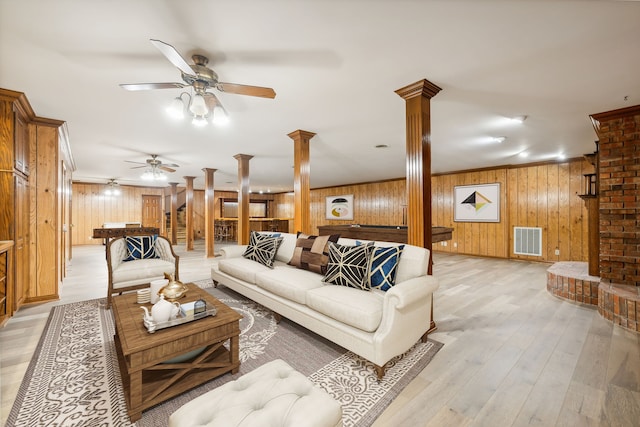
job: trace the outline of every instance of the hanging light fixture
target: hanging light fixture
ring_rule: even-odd
[[[161,170],[154,166],[152,166],[152,167],[148,169],[141,175],[141,179],[147,181],[165,181],[167,178],[165,173]]]
[[[106,189],[104,190],[104,194],[107,196],[119,196],[121,193],[118,187],[118,185],[115,179],[110,179]]]
[[[224,109],[213,95],[202,90],[199,90],[193,95],[187,92],[183,92],[177,97],[173,99],[166,109],[167,113],[172,117],[176,119],[184,119],[186,111],[192,115],[192,125],[199,127],[203,127],[208,123],[210,118],[213,124],[218,125],[223,125],[229,123],[229,117]],[[217,101],[215,106],[212,111],[207,103],[206,96],[212,97]]]

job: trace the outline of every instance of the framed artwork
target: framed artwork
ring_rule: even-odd
[[[334,220],[353,220],[354,216],[353,201],[353,195],[342,195],[340,196],[332,196],[326,197],[326,218]]]
[[[454,221],[459,222],[500,222],[500,183],[489,184],[458,186],[454,186]]]

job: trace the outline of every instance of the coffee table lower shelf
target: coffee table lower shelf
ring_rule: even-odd
[[[165,364],[161,363],[139,371],[133,372],[128,375],[122,375],[123,388],[129,416],[132,422],[139,420],[143,411],[229,372],[235,375],[239,370],[239,362],[231,362],[231,352],[222,345],[214,345],[206,349],[203,353],[192,360],[181,363]],[[120,370],[122,374],[130,371],[130,366],[123,354],[118,340],[116,338],[116,346]],[[133,392],[141,389],[139,393]],[[141,397],[136,399],[136,394]]]

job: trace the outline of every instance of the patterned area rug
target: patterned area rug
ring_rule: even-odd
[[[242,375],[271,360],[281,358],[325,390],[343,405],[343,423],[345,427],[370,426],[389,404],[429,362],[443,345],[437,342],[418,343],[409,351],[391,362],[382,381],[377,382],[373,365],[363,359],[285,319],[277,325],[270,311],[223,286],[214,289],[211,280],[203,280],[196,283],[242,314],[240,345],[241,368],[238,375],[227,374],[146,411],[137,423],[131,424],[127,415],[113,339],[114,331],[111,310],[104,310],[105,298],[54,307],[24,379],[8,419],[7,426],[119,426],[158,427],[167,425],[169,415],[189,400]]]

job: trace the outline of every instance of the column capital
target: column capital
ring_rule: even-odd
[[[309,139],[313,138],[316,134],[316,133],[308,131],[298,129],[286,135],[288,136],[294,140],[305,139],[309,140]]]
[[[202,168],[202,171],[206,173],[214,173],[218,170],[214,168]]]
[[[423,96],[430,99],[435,96],[438,92],[442,90],[441,88],[425,79],[419,81],[399,89],[395,91],[399,96],[406,100],[419,96]]]
[[[254,157],[253,155],[241,154],[237,154],[233,156],[233,157],[238,160],[249,160],[253,158]]]

